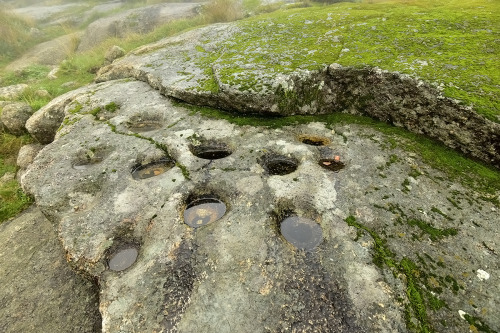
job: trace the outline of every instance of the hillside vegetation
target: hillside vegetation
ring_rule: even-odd
[[[9,61],[20,55],[27,49],[27,45],[32,43],[32,37],[30,34],[30,29],[35,25],[27,19],[10,13],[0,6],[0,65],[3,66]]]

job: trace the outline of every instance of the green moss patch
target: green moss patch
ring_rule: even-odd
[[[299,69],[316,70],[332,63],[355,67],[374,66],[411,75],[435,84],[448,97],[458,99],[469,105],[473,105],[477,112],[494,121],[500,121],[500,72],[497,65],[500,46],[496,41],[500,24],[500,5],[499,1],[477,0],[463,2],[451,0],[435,2],[425,0],[373,4],[357,3],[342,3],[329,6],[283,10],[251,18],[238,23],[241,31],[223,43],[223,48],[205,55],[207,63],[216,64],[221,82],[242,90],[260,91],[271,88],[262,85],[262,80],[256,80],[256,76],[275,78],[277,73],[287,74]],[[257,71],[248,70],[249,65]]]
[[[411,226],[417,226],[423,233],[427,234],[432,241],[436,241],[445,237],[449,236],[453,236],[457,235],[458,231],[456,228],[449,228],[441,229],[433,227],[430,223],[423,221],[415,219],[410,219],[406,222]]]
[[[358,222],[354,216],[349,216],[344,220],[348,225],[356,228],[358,232],[365,233],[371,236],[374,242],[373,249],[373,261],[380,269],[389,269],[395,277],[399,278],[405,284],[406,298],[403,302],[405,309],[405,317],[407,328],[420,333],[431,332],[435,331],[428,317],[428,311],[438,311],[444,308],[448,308],[447,304],[439,296],[445,287],[455,293],[461,288],[452,276],[440,276],[433,273],[431,269],[436,267],[429,264],[417,253],[416,256],[423,267],[421,267],[408,257],[398,259],[396,254],[389,248],[387,241],[383,238],[375,231]],[[432,263],[436,262],[429,257]]]

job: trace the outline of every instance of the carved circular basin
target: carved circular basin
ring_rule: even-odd
[[[145,179],[157,176],[167,171],[172,168],[175,164],[173,160],[167,158],[156,161],[143,165],[136,166],[132,171],[132,177],[135,179]]]
[[[157,130],[161,128],[162,128],[163,124],[161,122],[154,120],[143,120],[137,119],[139,120],[132,121],[127,124],[127,128],[131,131],[136,132],[147,132]]]
[[[335,158],[331,159],[320,159],[318,163],[320,166],[331,171],[337,172],[344,168],[345,164],[339,160],[341,159],[337,155]]]
[[[89,150],[85,155],[85,156],[78,159],[73,163],[72,167],[76,170],[84,170],[89,168],[95,164],[97,164],[103,161],[105,156],[103,152],[97,152],[95,153]]]
[[[298,163],[296,159],[277,154],[270,153],[264,156],[261,160],[261,164],[270,175],[284,175],[289,174],[295,171],[298,167]]]
[[[213,141],[207,141],[197,145],[190,145],[190,149],[193,154],[194,155],[200,158],[211,160],[219,159],[224,158],[232,154],[231,149],[224,143]]]
[[[323,146],[327,145],[331,142],[328,138],[320,136],[304,134],[299,136],[299,140],[303,143],[308,145],[317,146]]]
[[[294,246],[299,249],[307,250],[311,250],[317,247],[322,242],[322,230],[319,224],[312,220],[303,217],[295,216],[290,216],[283,220],[280,225],[280,230],[285,239]]]
[[[218,199],[213,197],[208,197],[204,198],[201,198],[194,200],[188,204],[184,212],[184,222],[191,227],[196,228],[212,223],[218,220],[224,216],[226,212],[226,207],[225,203]]]
[[[121,248],[114,253],[113,254],[108,262],[109,269],[113,271],[122,271],[128,268],[134,264],[138,256],[138,249],[132,245],[127,247]]]

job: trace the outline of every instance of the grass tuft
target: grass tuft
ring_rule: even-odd
[[[203,12],[204,19],[207,24],[213,23],[224,22],[229,22],[233,21],[238,20],[244,17],[243,7],[239,1],[231,0],[213,0],[204,7]]]
[[[4,182],[0,182],[0,223],[16,215],[28,206],[33,201],[23,193],[19,185],[15,179]],[[22,145],[30,142],[30,139],[28,135],[18,137],[5,133],[0,133],[0,178],[9,173],[16,173],[16,161],[18,152]]]

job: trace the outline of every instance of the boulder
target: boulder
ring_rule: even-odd
[[[37,111],[26,121],[26,129],[37,141],[43,144],[50,143],[53,139],[57,130],[61,124],[62,120],[64,119],[66,106],[73,100],[73,98],[79,94],[81,90],[78,89],[59,96]],[[73,109],[77,107],[74,105]]]
[[[44,98],[50,98],[51,96],[49,92],[47,90],[43,89],[38,89],[40,90],[36,90],[35,93],[36,96]]]
[[[0,87],[0,98],[3,99],[10,100],[14,100],[20,96],[28,86],[27,84],[21,83],[23,84],[18,84],[4,87]]]
[[[20,71],[34,64],[45,65],[58,65],[76,50],[81,33],[77,32],[59,37],[53,40],[46,42],[37,45],[26,53],[20,58],[12,62],[6,66],[6,70],[11,71]]]
[[[23,189],[33,196],[44,215],[55,225],[71,267],[99,281],[102,332],[266,332],[408,332],[407,322],[441,331],[466,332],[471,325],[458,315],[459,311],[479,317],[485,327],[498,327],[500,320],[495,314],[500,288],[489,278],[500,275],[495,254],[499,251],[496,233],[498,215],[493,200],[487,201],[468,185],[447,179],[446,174],[427,165],[418,153],[400,149],[409,143],[405,137],[384,134],[371,125],[314,122],[278,128],[234,124],[193,112],[193,107],[165,97],[145,82],[118,80],[82,88],[76,95],[65,95],[60,129],[52,142],[42,150],[20,179]],[[448,305],[430,310],[427,303]],[[468,295],[475,295],[473,305]]]
[[[32,163],[39,152],[43,149],[44,145],[33,143],[35,144],[29,144],[22,146],[18,153],[17,162],[18,170],[16,174],[17,181],[20,181],[25,172],[27,167]]]
[[[77,82],[75,81],[70,81],[66,82],[62,84],[61,85],[62,88],[69,88],[73,87],[77,85]]]
[[[4,132],[6,130],[4,125],[1,119],[1,116],[2,108],[7,105],[13,102],[7,101],[0,101],[0,132]]]
[[[106,52],[105,57],[105,61],[104,65],[108,65],[110,64],[115,60],[125,55],[125,50],[122,48],[116,45],[114,45]]]
[[[34,160],[36,156],[44,146],[40,144],[29,144],[22,146],[20,150],[19,151],[17,159],[17,166],[22,170],[26,169]]]
[[[159,25],[177,19],[196,15],[196,10],[200,5],[196,3],[166,3],[128,10],[115,15],[99,19],[90,24],[87,28],[76,51],[83,52],[93,48],[105,40],[112,37],[117,38],[123,38],[131,34],[137,33],[141,34],[149,32]]]
[[[27,132],[25,127],[26,121],[30,118],[33,113],[32,108],[27,104],[18,102],[8,104],[2,108],[2,112],[0,116],[1,121],[6,131],[14,135],[21,135]]]

